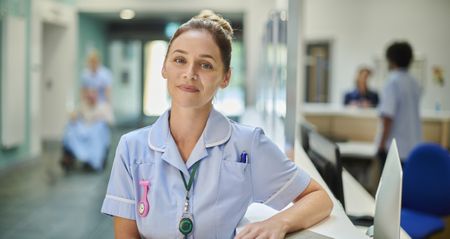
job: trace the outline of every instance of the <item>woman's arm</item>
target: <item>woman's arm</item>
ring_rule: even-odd
[[[118,239],[139,239],[140,237],[138,229],[135,220],[132,220],[119,217],[114,217],[113,222],[114,220],[114,228],[115,238]]]
[[[237,239],[258,238],[284,238],[287,233],[293,232],[307,228],[319,222],[330,215],[333,205],[332,201],[324,189],[312,178],[311,181],[307,188],[294,200],[293,206],[275,215],[267,220],[247,225],[236,237]]]

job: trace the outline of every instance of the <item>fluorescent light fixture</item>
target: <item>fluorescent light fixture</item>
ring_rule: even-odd
[[[123,9],[120,13],[120,18],[125,20],[129,20],[134,18],[135,16],[135,12],[133,10],[129,9]]]

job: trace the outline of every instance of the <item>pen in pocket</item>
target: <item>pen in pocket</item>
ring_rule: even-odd
[[[243,151],[240,156],[239,162],[242,163],[247,163],[248,161],[248,154],[244,151]]]

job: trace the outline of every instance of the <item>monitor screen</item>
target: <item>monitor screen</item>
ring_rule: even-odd
[[[327,139],[319,134],[315,132],[309,132],[309,150],[307,151],[308,155],[322,177],[334,195],[341,203],[345,209],[345,204],[343,188],[342,179],[342,166],[340,160],[339,149],[337,145],[333,142]]]

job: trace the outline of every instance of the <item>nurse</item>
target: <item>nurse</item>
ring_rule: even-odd
[[[242,125],[230,120],[214,109],[212,102],[217,90],[228,86],[231,75],[230,68],[232,29],[227,21],[209,11],[205,11],[180,26],[171,40],[161,74],[167,81],[168,89],[172,99],[171,106],[153,125],[123,135],[118,145],[107,191],[101,211],[114,217],[115,238],[283,238],[287,233],[310,227],[329,216],[332,206],[331,200],[321,186],[290,160],[266,137],[261,129]],[[264,221],[247,225],[236,236],[236,227],[252,202],[263,203],[279,211],[293,201],[293,206]]]

